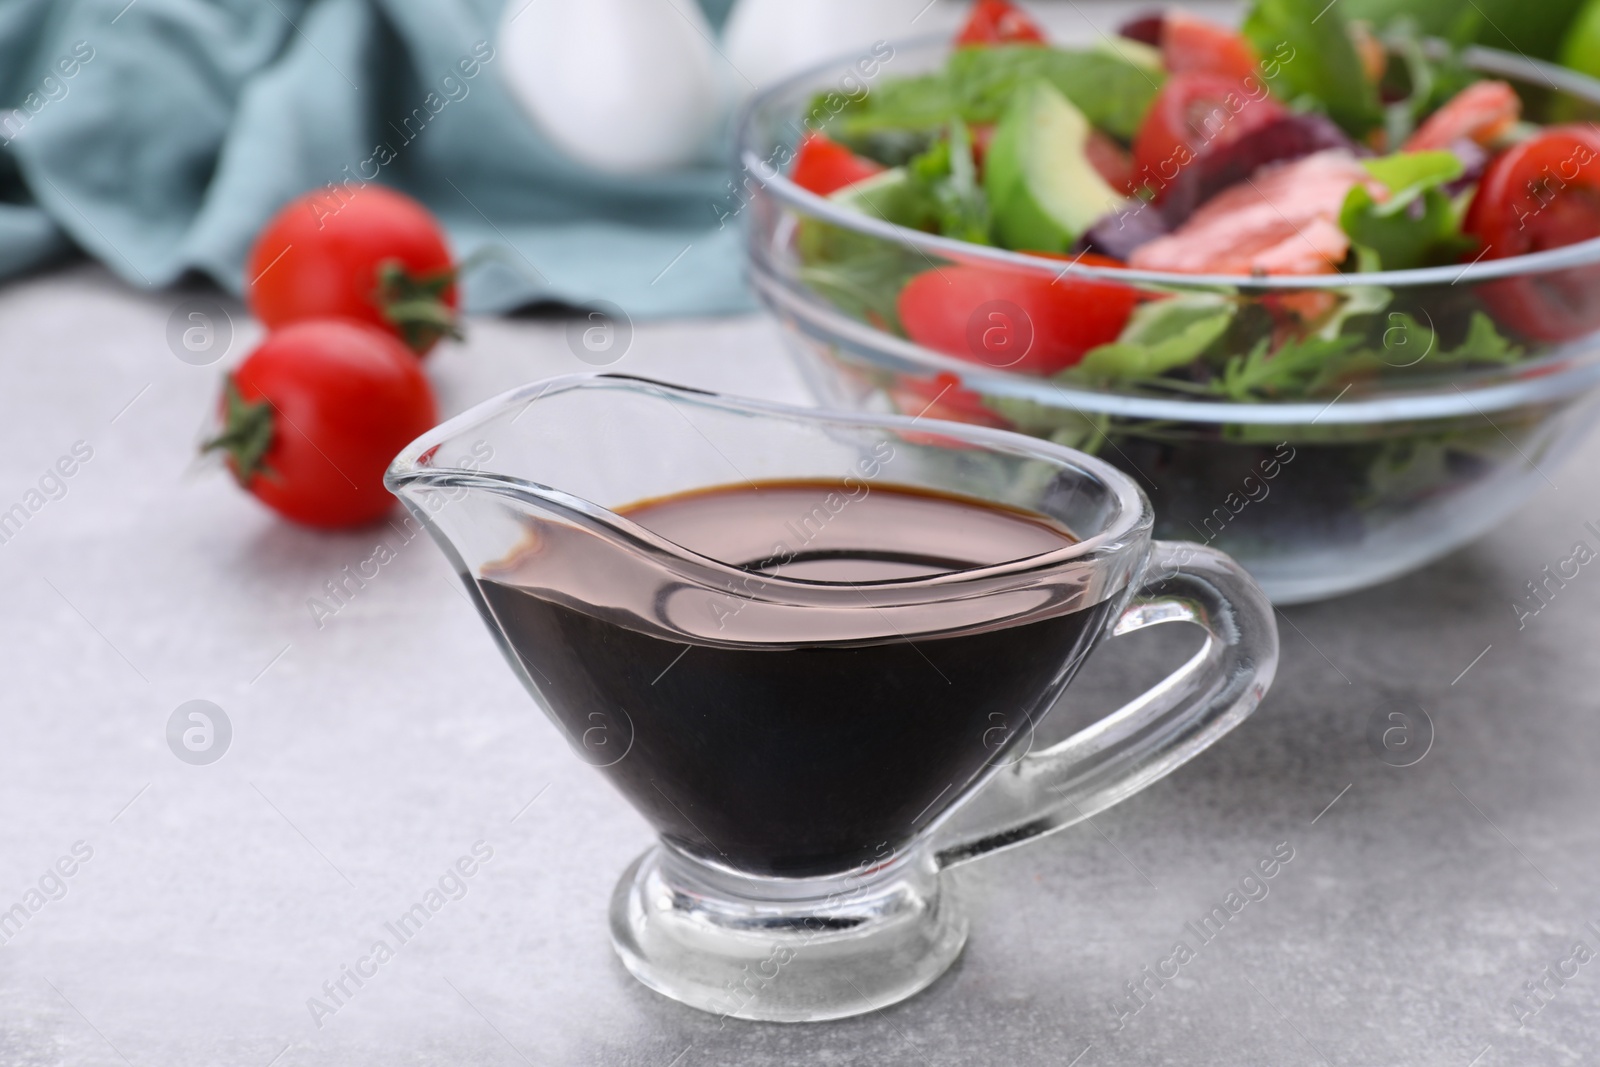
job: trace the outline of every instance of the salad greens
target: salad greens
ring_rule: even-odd
[[[997,122],[1018,85],[1042,79],[1051,83],[1095,125],[1118,137],[1132,138],[1166,76],[1158,66],[1141,65],[1131,60],[1132,49],[1099,48],[1077,51],[1016,45],[957,50],[942,71],[889,82],[848,103],[828,127],[829,135],[868,154],[886,149],[890,162],[904,162],[907,145],[919,150],[955,117],[971,125]]]
[[[816,135],[855,163],[835,182],[824,167],[813,171],[814,188],[843,208],[967,243],[1057,256],[1102,269],[1088,276],[1065,266],[1056,278],[984,261],[937,260],[919,249],[814,218],[801,219],[796,238],[801,281],[844,312],[953,356],[972,359],[970,317],[998,300],[1029,318],[1035,352],[1016,371],[1087,386],[1252,401],[1329,397],[1360,381],[1476,366],[1490,368],[1528,358],[1531,315],[1506,312],[1520,296],[1485,302],[1471,286],[1435,297],[1376,286],[1288,289],[1115,282],[1105,267],[1226,275],[1396,271],[1468,262],[1486,240],[1470,221],[1486,160],[1535,129],[1519,122],[1518,99],[1501,82],[1464,103],[1480,79],[1405,17],[1378,29],[1351,24],[1342,6],[1304,0],[1255,0],[1238,32],[1175,11],[1158,18],[1155,31],[1075,49],[1049,46],[1035,29],[1013,37],[963,38],[939,70],[882,83],[836,110]],[[944,286],[925,286],[917,307],[906,304],[913,282],[935,270]],[[1256,268],[1234,267],[1234,245]]]
[[[1368,269],[1403,270],[1457,262],[1474,244],[1461,235],[1466,201],[1446,194],[1441,188],[1463,177],[1464,168],[1458,156],[1450,152],[1412,152],[1364,161],[1362,166],[1388,190],[1388,198],[1380,203],[1365,186],[1357,185],[1349,192],[1340,214],[1340,225],[1355,244],[1358,254],[1371,255],[1365,262]]]
[[[1219,294],[1198,292],[1176,294],[1169,298],[1146,303],[1137,308],[1117,341],[1091,349],[1075,369],[1066,373],[1076,380],[1115,382],[1153,379],[1168,371],[1194,362],[1224,336],[1237,311],[1237,298]]]
[[[1323,110],[1353,136],[1363,136],[1383,120],[1376,86],[1364,73],[1362,62],[1344,19],[1331,4],[1324,10],[1298,0],[1258,0],[1244,21],[1243,32],[1261,54],[1270,56],[1286,42],[1292,50],[1292,58],[1262,70],[1275,95],[1308,108]]]

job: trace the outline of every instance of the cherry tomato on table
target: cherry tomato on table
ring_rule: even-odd
[[[437,422],[434,398],[416,357],[391,334],[367,324],[345,320],[320,320],[293,324],[271,334],[229,377],[223,402],[223,431],[203,449],[226,452],[229,466],[241,486],[288,519],[314,527],[333,528],[358,525],[380,518],[396,502],[381,480],[394,455]]]
[[[1264,82],[1251,84],[1205,71],[1173,74],[1159,91],[1134,141],[1134,159],[1139,181],[1154,187],[1158,201],[1181,169],[1202,155],[1238,140],[1249,133],[1280,120],[1289,112],[1268,96]]]
[[[1028,15],[1006,0],[977,0],[966,23],[955,39],[956,47],[1007,44],[1042,44],[1047,40],[1044,32]]]
[[[899,293],[898,314],[909,338],[920,345],[991,368],[1047,376],[1077,364],[1089,350],[1117,339],[1143,295],[1131,286],[1069,274],[1052,275],[987,263],[963,263],[928,271],[913,277]],[[1101,256],[1088,254],[1072,258],[1088,266],[1119,267],[1124,264]]]
[[[1600,237],[1600,128],[1590,125],[1552,127],[1502,153],[1489,164],[1465,221],[1464,230],[1483,243],[1486,258],[1498,259],[1548,250]],[[1500,322],[1531,339],[1554,342],[1572,339],[1600,329],[1600,267],[1590,266],[1506,278],[1481,285],[1477,292]]]
[[[824,196],[881,172],[886,169],[876,162],[856,154],[843,145],[818,132],[811,132],[799,144],[794,166],[790,175],[792,181],[808,191]]]
[[[365,322],[395,334],[421,357],[444,335],[459,336],[455,314],[458,304],[454,261],[441,226],[428,210],[410,197],[381,185],[369,184],[353,190],[316,190],[295,200],[282,209],[260,233],[246,264],[247,300],[251,310],[270,329],[309,319],[344,318]]]

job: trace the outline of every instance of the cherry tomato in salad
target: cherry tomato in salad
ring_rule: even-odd
[[[1600,237],[1600,127],[1590,125],[1554,126],[1508,150],[1490,162],[1464,223],[1464,231],[1482,241],[1486,258],[1504,258],[1552,249]],[[1577,338],[1600,328],[1600,268],[1586,267],[1521,275],[1482,284],[1477,292],[1501,323],[1532,339],[1555,342]]]
[[[790,176],[792,181],[811,192],[824,196],[881,172],[885,169],[879,164],[856,154],[846,147],[819,132],[811,132],[803,139],[798,149],[795,163]]]
[[[1255,76],[1258,60],[1255,49],[1242,35],[1226,27],[1175,8],[1162,19],[1159,42],[1164,65],[1171,74],[1197,72],[1216,74],[1240,82]]]
[[[1044,32],[1028,15],[1006,0],[978,0],[955,41],[956,47],[1030,43],[1044,43],[1046,39]]]
[[[1249,133],[1280,120],[1288,114],[1285,108],[1269,97],[1264,83],[1257,81],[1253,87],[1235,79],[1208,72],[1191,72],[1171,75],[1156,97],[1134,141],[1134,160],[1139,182],[1152,186],[1159,201],[1179,171],[1201,155],[1234,142]]]
[[[1514,127],[1521,115],[1521,100],[1509,84],[1502,81],[1480,81],[1463,90],[1427,119],[1405,143],[1403,150],[1409,152],[1447,150],[1457,142],[1470,140],[1480,145],[1488,145]]]
[[[1048,376],[1077,364],[1090,349],[1116,340],[1142,297],[1138,290],[1126,285],[1064,273],[1058,276],[987,263],[968,262],[927,271],[912,278],[901,291],[896,307],[909,339],[928,348],[992,368]],[[1124,264],[1101,256],[1088,254],[1073,258],[1087,266],[1120,267]]]
[[[443,335],[459,336],[455,266],[442,226],[424,206],[402,193],[373,183],[348,191],[315,190],[289,203],[261,231],[246,263],[247,299],[251,311],[270,329],[309,319],[344,318],[370,323],[399,337],[419,356],[426,354]]]
[[[1096,128],[1091,128],[1085,147],[1085,154],[1092,167],[1115,191],[1132,196],[1138,185],[1133,158],[1130,153],[1108,135]]]
[[[946,370],[929,379],[906,376],[898,377],[889,391],[898,411],[912,417],[961,422],[1001,429],[1009,428],[1011,424],[983,402],[980,394],[962,387],[960,378]]]
[[[203,450],[225,452],[230,469],[241,486],[286,518],[315,528],[337,528],[361,525],[381,517],[396,501],[381,482],[387,466],[400,449],[437,423],[434,397],[415,355],[390,333],[365,323],[331,319],[295,323],[273,333],[229,375],[222,405],[223,430]]]

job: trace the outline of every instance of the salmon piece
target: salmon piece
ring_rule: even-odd
[[[1481,81],[1464,89],[1426,120],[1423,124],[1404,144],[1403,150],[1409,152],[1446,150],[1459,141],[1470,140],[1480,145],[1488,145],[1511,129],[1521,117],[1521,101],[1510,85],[1502,81]]]
[[[1261,169],[1251,179],[1226,189],[1201,206],[1177,231],[1139,247],[1128,264],[1136,269],[1189,273],[1242,274],[1323,274],[1333,272],[1349,253],[1350,241],[1337,220],[1350,189],[1361,183],[1379,202],[1388,198],[1388,189],[1370,175],[1347,150],[1334,149]]]

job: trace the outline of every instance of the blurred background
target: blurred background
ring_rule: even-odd
[[[493,313],[539,301],[611,301],[640,318],[747,310],[734,225],[728,226],[730,117],[752,90],[816,61],[877,40],[948,34],[965,14],[955,0],[701,0],[510,0],[9,0],[0,7],[0,278],[16,277],[75,255],[92,255],[134,287],[162,287],[194,272],[238,294],[250,241],[275,210],[309,189],[347,190],[371,180],[406,190],[442,218],[459,257],[492,247],[500,251],[464,279],[468,310]],[[1581,0],[1341,0],[1347,18],[1411,15],[1429,32],[1458,34],[1543,57],[1559,56],[1582,6]],[[1079,40],[1149,5],[1042,0],[1031,7],[1054,36]],[[1580,40],[1565,53],[1579,64],[1600,63],[1600,49]],[[1189,5],[1226,21],[1237,14],[1236,3]]]

